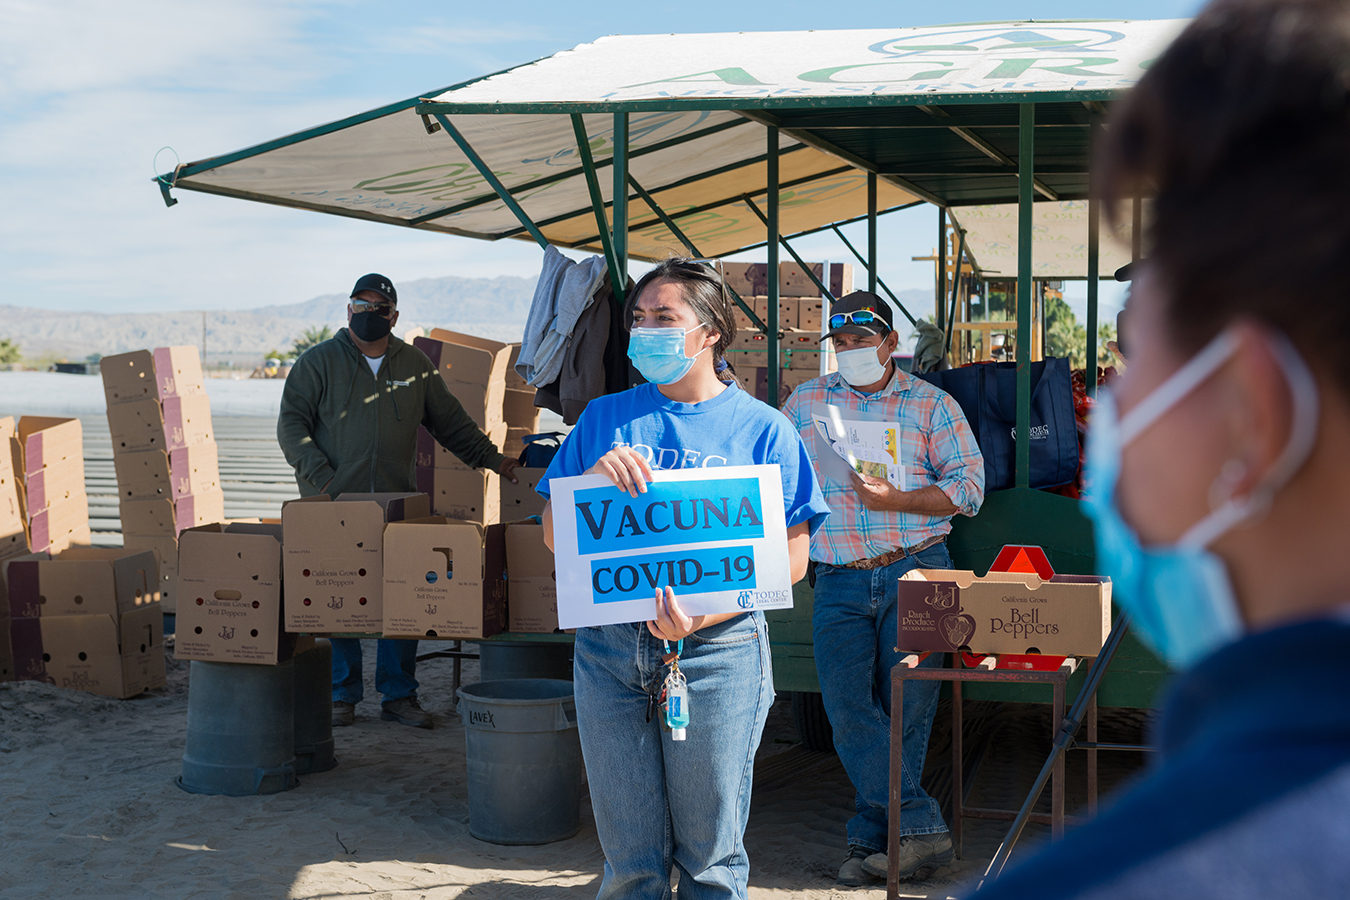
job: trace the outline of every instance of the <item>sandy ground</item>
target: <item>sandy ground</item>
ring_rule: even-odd
[[[31,682],[0,684],[0,896],[7,898],[389,898],[590,898],[598,889],[602,859],[588,805],[583,801],[583,830],[571,840],[535,847],[498,846],[473,839],[468,831],[464,732],[452,704],[450,659],[427,660],[419,667],[423,705],[437,716],[435,730],[423,731],[380,721],[371,678],[354,727],[335,729],[337,769],[303,777],[300,787],[282,794],[243,798],[192,795],[175,786],[184,749],[189,666],[169,659],[169,685],[131,700],[117,701]],[[780,697],[764,734],[747,837],[753,898],[882,898],[885,889],[844,889],[833,883],[844,849],[844,824],[852,812],[852,790],[834,754],[806,752],[797,742],[789,705]],[[993,742],[979,780],[970,803],[1016,805],[1042,761],[1050,723],[1042,708],[1028,707],[1025,715],[1007,723],[1008,740]],[[951,897],[982,871],[1007,826],[975,822],[966,833],[966,857],[925,883],[905,886],[904,897]],[[1105,766],[1104,780],[1119,780],[1131,768]],[[464,681],[477,681],[477,663],[464,662]],[[1029,843],[1045,832],[1033,826]]]

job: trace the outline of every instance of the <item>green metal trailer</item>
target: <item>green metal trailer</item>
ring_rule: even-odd
[[[603,253],[616,284],[631,259],[657,259],[674,252],[716,258],[762,246],[770,263],[766,317],[741,306],[767,337],[770,358],[779,352],[778,254],[797,236],[832,229],[866,265],[868,288],[879,286],[877,216],[924,202],[937,207],[941,252],[949,214],[956,223],[970,210],[1015,203],[1017,297],[1031,297],[1034,278],[1086,278],[1088,289],[1088,360],[1096,360],[1097,292],[1103,249],[1088,179],[1091,142],[1107,108],[1185,24],[1179,21],[1000,22],[910,29],[608,37],[544,59],[234,152],[185,164],[155,179],[168,204],[174,189],[200,191],[486,240],[509,238]],[[957,566],[984,572],[1004,543],[1040,544],[1061,573],[1093,572],[1091,527],[1074,500],[1029,489],[1030,362],[1031,303],[1017,304],[1017,488],[988,495],[979,516],[955,520],[949,546]],[[793,610],[769,616],[777,686],[804,698],[818,691],[810,633],[811,590],[800,584]],[[1151,707],[1166,667],[1134,641],[1126,640],[1101,688],[1101,704]],[[966,697],[1044,700],[1032,687],[970,685]],[[1072,212],[1085,233],[1053,238],[1037,211]],[[849,244],[837,225],[867,221],[866,255]],[[977,268],[996,240],[963,251]],[[778,370],[770,369],[769,403],[780,404]]]

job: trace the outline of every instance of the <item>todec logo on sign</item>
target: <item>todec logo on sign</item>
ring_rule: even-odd
[[[777,465],[658,471],[646,491],[634,498],[598,476],[556,479],[552,482],[560,628],[652,619],[655,593],[671,587],[684,611],[692,615],[790,606],[781,475]]]

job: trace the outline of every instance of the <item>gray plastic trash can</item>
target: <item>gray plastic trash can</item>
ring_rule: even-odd
[[[319,638],[313,648],[293,657],[295,707],[294,730],[294,750],[296,775],[304,775],[328,771],[337,765],[334,749],[332,722],[332,653],[330,641]]]
[[[467,756],[470,832],[477,839],[499,844],[541,844],[568,838],[579,832],[582,761],[571,681],[549,679],[516,679],[473,684],[459,688],[459,712],[465,727]]]
[[[297,786],[294,751],[294,671],[293,660],[275,666],[197,661],[191,662],[185,754],[178,785],[188,792],[240,796],[277,793]]]

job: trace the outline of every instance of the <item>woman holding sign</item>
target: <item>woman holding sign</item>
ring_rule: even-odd
[[[761,611],[689,616],[670,585],[652,592],[651,620],[578,629],[575,650],[575,693],[580,735],[598,833],[606,858],[599,898],[667,898],[673,866],[680,871],[679,893],[686,900],[746,896],[749,866],[742,839],[748,816],[753,760],[774,694],[766,627]],[[791,582],[806,574],[810,536],[828,513],[802,441],[784,416],[719,377],[728,369],[723,355],[735,336],[735,321],[726,288],[715,270],[703,263],[670,258],[645,275],[630,294],[625,310],[630,326],[629,356],[648,384],[591,401],[537,487],[548,498],[551,479],[586,474],[603,475],[633,499],[647,492],[654,470],[776,464],[781,473]],[[663,731],[662,688],[675,686],[672,669],[685,679],[689,723],[681,730],[685,709],[670,717],[676,731]],[[544,512],[545,541],[553,548],[552,504]]]

